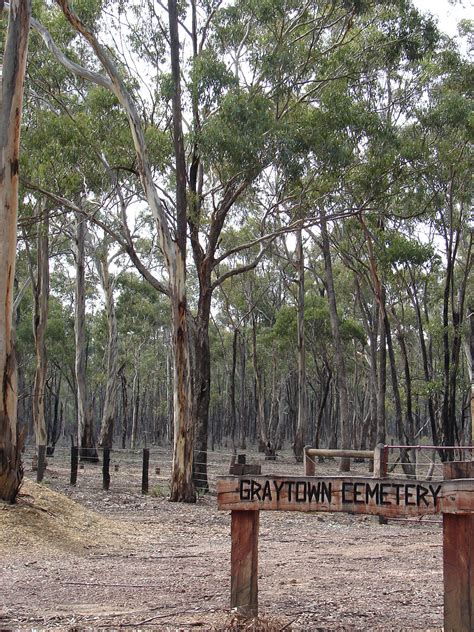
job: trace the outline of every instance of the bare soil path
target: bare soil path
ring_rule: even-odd
[[[166,499],[125,492],[125,484],[117,491],[67,486],[67,473],[52,465],[45,485],[39,486],[26,479],[20,503],[15,507],[0,505],[0,630],[33,629],[94,630],[98,629],[211,630],[317,630],[362,631],[442,630],[442,533],[440,524],[393,522],[381,526],[375,518],[336,514],[261,513],[259,597],[261,620],[258,625],[238,620],[229,610],[230,580],[230,516],[217,510],[215,495],[207,495],[193,506],[168,503]],[[288,474],[301,472],[301,466],[284,466]]]

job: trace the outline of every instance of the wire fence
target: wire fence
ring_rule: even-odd
[[[61,447],[46,449],[44,476],[45,481],[66,486],[73,484],[78,491],[101,491],[105,489],[112,493],[142,494],[147,493],[158,496],[168,496],[172,466],[172,449],[165,446],[153,446],[145,449],[84,449]],[[443,459],[458,460],[473,459],[474,446],[457,447],[385,445],[383,449],[384,457],[384,468],[382,476],[389,478],[401,478],[431,481],[443,480]],[[226,448],[222,450],[195,450],[194,471],[194,480],[198,487],[213,494],[217,494],[217,476],[228,475],[230,466],[236,457],[236,453]],[[249,456],[252,463],[260,464],[266,476],[304,475],[304,464],[296,461],[290,449],[267,457],[262,453],[251,452]],[[334,475],[338,473],[338,459],[330,458],[306,457],[313,461],[315,476]],[[351,471],[346,475],[372,476],[373,460],[366,456],[351,459]],[[33,445],[25,449],[23,457],[24,467],[28,477],[38,469],[38,456]],[[420,524],[442,522],[429,516],[422,519],[397,519]]]
[[[436,481],[443,480],[443,464],[446,460],[453,461],[461,461],[465,459],[472,460],[474,453],[474,446],[443,446],[421,445],[410,446],[408,445],[385,445],[387,474],[388,477],[407,478],[412,478],[430,481]]]

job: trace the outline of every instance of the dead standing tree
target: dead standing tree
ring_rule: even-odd
[[[18,202],[20,127],[31,8],[31,0],[13,0],[10,4],[9,19],[5,42],[0,94],[0,295],[0,364],[1,386],[0,409],[0,498],[8,502],[15,501],[23,476],[20,454],[21,444],[17,423],[17,387],[16,368],[13,335],[13,294],[15,271]],[[3,10],[4,0],[0,0],[0,14]]]

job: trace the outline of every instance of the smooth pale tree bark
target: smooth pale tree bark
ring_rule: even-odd
[[[96,264],[104,293],[108,328],[106,383],[105,396],[99,440],[100,447],[112,448],[113,439],[114,424],[117,407],[118,383],[118,375],[119,371],[118,358],[118,332],[114,298],[113,294],[114,286],[114,282],[110,275],[107,252],[101,252],[96,258]]]
[[[240,340],[239,349],[239,383],[240,387],[239,410],[240,434],[240,448],[245,451],[246,448],[247,432],[247,415],[246,382],[245,378],[246,374],[247,352],[245,333],[241,331],[239,336]]]
[[[336,380],[339,404],[341,449],[349,449],[351,446],[349,400],[344,352],[340,330],[340,323],[338,314],[334,284],[332,262],[325,210],[321,208],[320,215],[321,220],[320,224],[322,243],[321,242],[325,269],[325,281],[327,293],[331,328],[334,346],[336,375]],[[340,471],[350,471],[350,459],[342,458],[340,464]]]
[[[13,296],[15,269],[18,200],[20,133],[20,128],[31,10],[31,0],[12,0],[10,4],[9,19],[4,48],[3,65],[1,69],[0,104],[0,382],[1,386],[0,409],[0,499],[11,503],[15,502],[23,475],[20,453],[23,439],[19,435],[17,420],[17,380],[13,333]]]
[[[257,346],[257,324],[254,312],[252,315],[252,358],[254,377],[255,406],[256,422],[256,431],[259,451],[263,452],[268,442],[267,424],[265,418],[265,397],[263,379],[263,371],[258,361]]]
[[[174,442],[170,500],[176,501],[194,502],[196,498],[192,476],[193,454],[193,437],[188,319],[186,295],[186,170],[183,135],[181,127],[181,101],[177,2],[169,0],[168,7],[170,31],[171,63],[173,86],[173,123],[176,170],[176,192],[175,237],[173,238],[169,222],[155,184],[143,129],[137,109],[116,66],[104,47],[98,41],[94,34],[88,29],[71,8],[67,0],[56,0],[66,18],[74,29],[88,42],[104,69],[107,76],[92,72],[68,60],[55,45],[47,31],[39,23],[34,25],[55,57],[72,72],[113,92],[124,111],[128,121],[137,157],[137,166],[145,198],[156,222],[159,245],[169,277],[168,285],[153,283],[170,298],[173,330],[172,339],[174,362]]]
[[[49,302],[49,221],[48,212],[44,205],[39,205],[39,212],[36,265],[36,278],[33,285],[34,303],[33,329],[35,344],[35,353],[36,363],[32,406],[36,440],[36,448],[47,445],[47,431],[45,417],[45,391],[47,367],[47,355],[45,341],[45,336],[48,316]]]
[[[187,197],[186,193],[187,183],[186,163],[182,123],[180,62],[180,47],[178,29],[178,10],[176,0],[168,0],[172,81],[174,89],[172,98],[173,130],[176,177],[176,238],[173,248],[174,255],[169,265],[170,281],[170,292],[172,308],[172,326],[174,361],[174,408],[175,414],[173,462],[170,489],[170,500],[175,501],[195,502],[196,496],[193,479],[194,441],[194,432],[192,416],[192,395],[190,345],[186,288]]]
[[[78,432],[78,443],[81,459],[94,462],[99,461],[96,448],[90,407],[88,397],[86,366],[87,361],[85,303],[85,255],[86,221],[82,216],[76,214],[75,251],[76,277],[75,284],[75,317],[74,321],[75,335],[75,373],[77,388],[77,406],[78,418],[77,422]]]
[[[139,367],[140,353],[139,350],[135,357],[134,377],[132,383],[132,401],[131,405],[132,411],[131,440],[131,449],[135,449],[137,444],[138,430],[138,421],[140,402],[140,384]]]
[[[304,320],[305,300],[305,288],[304,257],[302,237],[302,230],[301,228],[296,232],[297,278],[297,344],[298,366],[297,399],[297,403],[298,409],[296,430],[293,448],[296,460],[302,463],[304,447],[306,445],[307,423],[306,371],[305,336]]]

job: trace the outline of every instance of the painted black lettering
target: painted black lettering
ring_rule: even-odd
[[[405,505],[408,506],[412,506],[416,505],[416,502],[410,502],[410,498],[414,497],[414,493],[409,491],[410,489],[415,487],[415,485],[411,485],[407,484],[405,486]]]
[[[351,503],[353,502],[353,498],[347,495],[352,488],[353,484],[349,482],[343,481],[342,486],[342,502],[345,503]]]
[[[390,500],[386,500],[385,498],[389,493],[389,491],[384,489],[391,486],[391,484],[386,483],[388,484],[381,483],[380,486],[380,505],[390,505],[392,504]]]
[[[279,484],[275,481],[273,481],[277,496],[277,503],[280,499],[280,494],[283,487],[285,483],[284,481]]]
[[[417,485],[416,492],[416,502],[417,506],[420,506],[422,500],[426,506],[430,505],[429,504],[425,497],[429,493],[429,489],[425,487],[422,485]]]
[[[271,503],[272,499],[272,495],[270,485],[270,481],[266,480],[263,489],[262,499],[264,502],[267,498]]]
[[[250,484],[250,480],[245,479],[241,479],[240,481],[240,485],[239,496],[240,500],[250,500],[250,490],[249,486]]]
[[[332,484],[330,481],[327,485],[324,481],[322,484],[322,502],[325,502],[325,498],[328,503],[331,503],[332,495]]]
[[[359,504],[364,504],[363,493],[363,488],[365,484],[365,483],[360,482],[356,482],[355,484],[354,482],[354,503]],[[360,487],[361,489],[358,488]]]
[[[296,483],[296,502],[306,502],[307,496],[307,490],[306,481],[300,481]]]
[[[312,503],[313,499],[318,503],[320,502],[321,490],[321,482],[318,482],[316,486],[312,483],[308,483],[308,501]]]
[[[255,496],[260,502],[262,499],[260,495],[260,491],[262,487],[259,483],[253,480],[251,482],[251,500],[254,500]]]
[[[368,483],[366,484],[365,493],[365,501],[368,505],[371,498],[375,498],[376,505],[377,504],[379,504],[379,485],[377,482],[373,487]]]
[[[404,485],[402,484],[393,483],[392,486],[395,488],[396,492],[396,504],[397,506],[400,505],[400,489],[403,489]]]
[[[288,487],[288,501],[291,502],[292,498],[292,487],[294,484],[294,482],[292,481],[287,481],[286,483]]]
[[[442,488],[441,484],[437,486],[436,491],[432,485],[429,485],[429,488],[433,496],[433,502],[436,506],[437,498]]]

